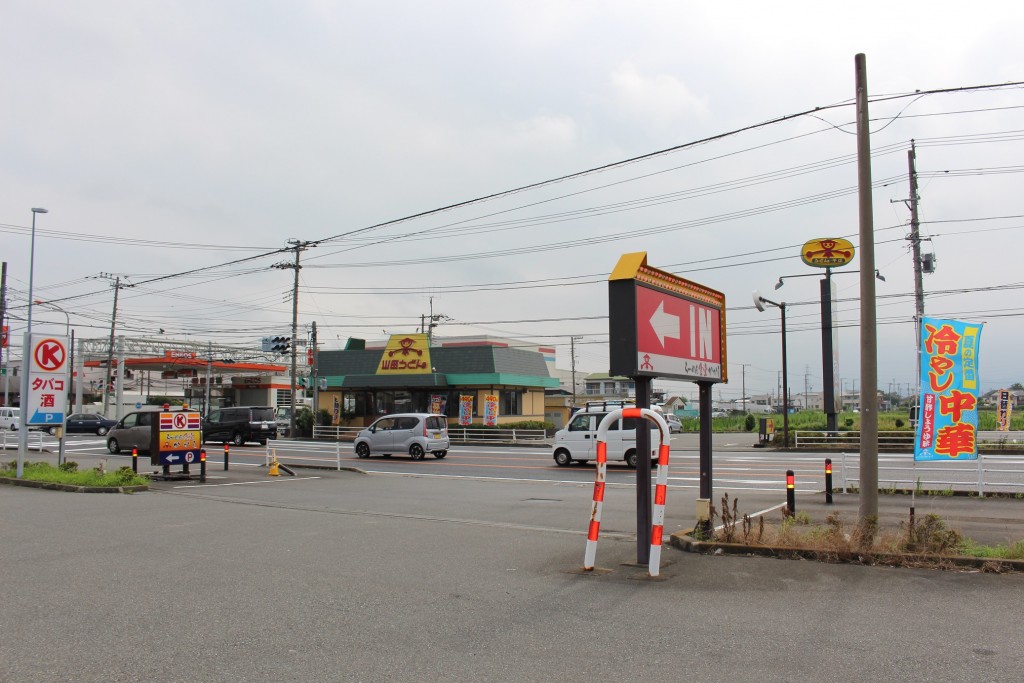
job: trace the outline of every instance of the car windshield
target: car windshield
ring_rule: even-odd
[[[253,408],[251,411],[252,421],[273,421],[275,420],[273,408],[266,407],[268,408]]]

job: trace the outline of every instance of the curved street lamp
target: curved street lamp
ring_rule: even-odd
[[[30,248],[30,270],[29,275],[26,341],[23,347],[21,388],[19,394],[20,417],[19,422],[18,453],[16,472],[16,478],[22,479],[25,460],[28,448],[28,407],[26,401],[29,391],[29,385],[28,378],[30,365],[29,358],[31,351],[32,315],[34,271],[34,247],[36,227],[36,214],[49,212],[44,208],[35,207],[31,209],[32,215],[32,222]]]

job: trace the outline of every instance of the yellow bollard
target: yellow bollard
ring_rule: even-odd
[[[268,476],[280,476],[279,471],[279,467],[278,462],[276,456],[276,451],[271,450],[272,458],[270,465],[269,464]]]

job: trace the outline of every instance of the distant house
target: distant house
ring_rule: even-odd
[[[586,376],[585,381],[586,400],[601,400],[635,398],[635,383],[631,378],[611,376],[604,373],[591,373]]]

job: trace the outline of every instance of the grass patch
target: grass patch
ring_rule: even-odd
[[[782,509],[782,517],[776,523],[760,517],[755,525],[749,515],[739,515],[737,501],[726,494],[721,500],[721,511],[712,505],[710,521],[703,534],[693,534],[701,540],[724,543],[739,543],[751,546],[813,552],[823,559],[853,559],[857,561],[880,562],[897,566],[945,566],[942,561],[957,557],[999,560],[1024,560],[1024,541],[998,546],[981,545],[962,536],[937,515],[932,514],[902,522],[896,528],[880,529],[876,519],[869,519],[862,524],[848,525],[835,513],[826,518],[824,524],[813,524],[805,512],[790,517]]]
[[[147,485],[150,480],[134,473],[130,467],[124,466],[113,472],[108,472],[102,467],[79,471],[77,463],[68,460],[59,467],[43,462],[24,462],[22,479],[27,480],[76,486],[97,487],[113,487]],[[12,461],[0,470],[0,477],[16,478],[17,462]]]

